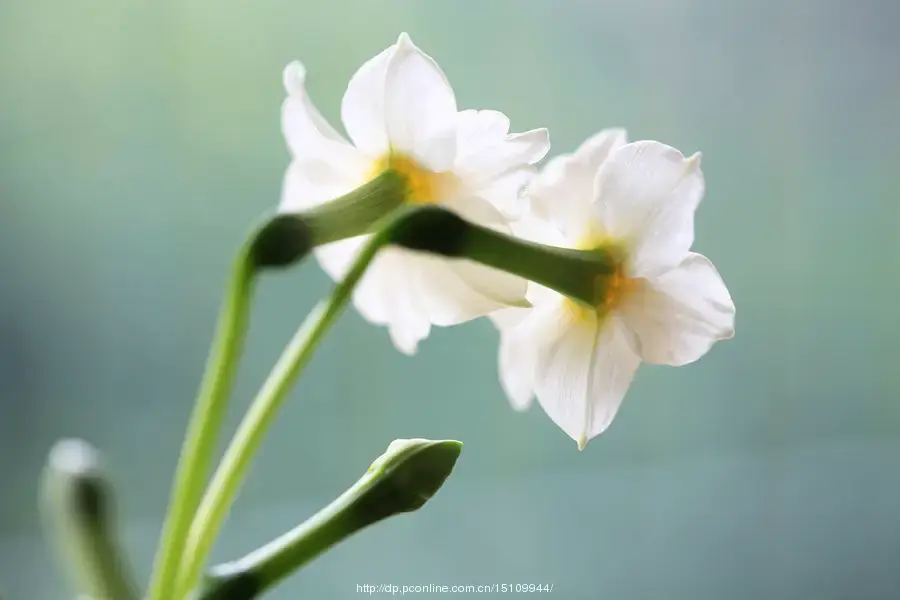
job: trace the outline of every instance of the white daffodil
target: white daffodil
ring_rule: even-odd
[[[544,158],[550,146],[546,128],[509,135],[509,120],[501,113],[489,110],[458,110],[453,90],[437,64],[414,45],[405,33],[394,44],[364,64],[351,79],[342,101],[341,116],[352,145],[331,127],[312,104],[305,90],[305,69],[297,62],[285,69],[285,86],[289,95],[283,107],[283,128],[293,159],[285,178],[281,210],[287,212],[303,211],[354,190],[389,168],[407,178],[408,202],[443,205],[475,223],[509,232],[508,215],[513,214],[522,187],[534,175],[534,164]],[[366,320],[388,326],[396,348],[411,355],[433,325],[448,326],[467,321],[503,307],[524,304],[525,280],[466,260],[448,260],[391,247],[375,258],[356,290],[353,303]],[[334,280],[341,280],[368,236],[361,236],[321,246],[316,252],[321,266]]]
[[[654,141],[627,143],[623,130],[604,130],[584,143],[574,154],[557,157],[537,176],[527,190],[533,214],[513,225],[517,235],[552,246],[601,251],[614,259],[612,273],[597,279],[595,301],[590,305],[531,282],[527,294],[532,308],[509,308],[490,315],[502,334],[499,365],[502,384],[513,406],[524,411],[534,395],[551,419],[582,447],[610,425],[641,362],[679,366],[698,360],[716,342],[733,336],[735,309],[727,288],[709,259],[690,251],[694,238],[694,214],[705,191],[699,153],[687,158],[674,148]]]

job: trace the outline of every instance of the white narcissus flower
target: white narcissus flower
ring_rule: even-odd
[[[687,158],[674,148],[654,141],[627,143],[624,130],[604,130],[587,141],[574,154],[557,157],[533,180],[526,193],[532,205],[531,215],[513,225],[518,236],[560,247],[606,250],[616,257],[613,275],[597,280],[597,297],[591,306],[530,282],[527,296],[532,308],[509,308],[490,315],[502,334],[499,363],[502,384],[513,406],[524,411],[534,395],[551,419],[582,447],[610,425],[641,362],[679,366],[698,360],[716,342],[733,336],[735,309],[727,288],[709,259],[690,251],[694,238],[694,214],[705,191],[699,153]]]
[[[509,120],[501,113],[489,110],[458,110],[453,90],[437,64],[414,45],[405,33],[394,44],[364,64],[351,79],[341,105],[342,120],[352,144],[334,130],[314,107],[305,90],[305,69],[297,62],[285,69],[285,86],[289,95],[283,107],[283,128],[293,160],[286,174],[280,210],[298,212],[347,194],[390,167],[408,177],[411,203],[439,204],[478,224],[509,232],[508,219],[518,202],[520,190],[534,175],[534,166],[550,149],[547,129],[509,135]],[[396,348],[413,355],[419,341],[427,337],[432,325],[445,326],[458,324],[510,305],[524,305],[525,280],[466,260],[450,260],[390,247],[376,257],[354,293],[354,305],[368,321],[387,326]],[[341,280],[368,236],[361,236],[318,247],[316,253],[322,268],[335,280]]]

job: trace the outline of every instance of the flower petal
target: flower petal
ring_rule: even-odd
[[[523,278],[467,260],[450,260],[422,253],[410,253],[415,259],[420,275],[418,296],[430,322],[440,326],[450,326],[483,316],[502,308],[527,305],[525,296],[529,283]],[[512,233],[505,217],[486,200],[476,197],[460,197],[449,203],[448,207],[470,222],[507,233]]]
[[[527,288],[527,281],[514,275],[467,260],[444,259],[419,253],[414,259],[420,264],[420,271],[418,300],[430,323],[440,326],[453,326],[484,316],[503,308],[526,304],[525,295]]]
[[[652,363],[679,366],[694,362],[707,353],[715,342],[731,338],[734,333],[735,307],[726,286],[711,262],[700,254],[690,253],[680,266],[668,272],[654,281],[646,283],[623,307],[622,314],[637,340],[637,350],[643,360]]]
[[[384,94],[387,65],[396,48],[394,44],[363,64],[351,78],[342,100],[341,111],[341,118],[349,136],[358,149],[371,159],[377,158],[389,150],[389,145],[385,122]]]
[[[374,274],[383,278],[380,287],[381,301],[389,309],[388,324],[390,336],[396,348],[401,352],[410,356],[416,354],[419,343],[430,335],[431,325],[423,308],[421,300],[417,293],[419,286],[417,282],[421,275],[411,257],[409,251],[390,248],[385,251],[381,265],[382,271]],[[356,301],[360,304],[367,301],[361,294]]]
[[[537,163],[545,157],[550,148],[549,133],[547,129],[536,129],[522,133],[507,135],[492,140],[487,136],[482,136],[480,147],[467,149],[468,153],[457,157],[456,169],[465,180],[471,189],[476,190],[488,185],[494,180],[506,173]]]
[[[279,207],[280,212],[294,213],[316,206],[350,192],[362,182],[362,173],[354,172],[354,165],[343,162],[329,162],[316,158],[294,159],[286,171],[283,183],[281,201]]]
[[[514,235],[525,240],[541,244],[564,248],[571,248],[571,243],[555,225],[549,221],[537,218],[530,214],[527,214],[519,219],[510,222],[510,227]]]
[[[454,93],[444,74],[434,60],[414,45],[406,33],[399,36],[395,51],[388,60],[384,84],[384,104],[386,129],[391,148],[414,157],[421,164],[432,171],[439,172],[450,170],[456,153],[456,121],[457,109]]]
[[[532,403],[534,392],[534,381],[537,353],[534,343],[534,336],[541,333],[534,330],[544,322],[534,309],[510,308],[490,314],[491,320],[497,325],[501,332],[498,366],[501,385],[512,407],[519,411],[527,410]]]
[[[510,123],[508,118],[501,112],[493,110],[481,110],[467,109],[457,113],[457,164],[480,151],[485,147],[499,143],[507,135]]]
[[[625,328],[616,316],[611,316],[600,322],[592,316],[573,317],[562,309],[557,317],[557,337],[550,344],[544,340],[537,360],[536,395],[547,415],[583,448],[587,441],[606,430],[614,418],[640,363],[640,359],[632,351]]]
[[[573,243],[591,234],[594,219],[591,208],[595,181],[599,168],[612,151],[626,143],[627,135],[624,129],[615,128],[601,131],[582,143],[574,153],[560,155],[550,160],[528,188],[527,194],[530,200],[532,213],[537,217],[553,221]]]
[[[364,166],[359,152],[343,139],[324,118],[314,105],[308,95],[305,88],[306,70],[300,62],[293,62],[286,67],[284,73],[284,86],[288,95],[282,106],[282,128],[289,148],[293,157],[298,160],[316,160],[331,164],[335,168],[352,173],[361,170]]]
[[[407,355],[416,354],[419,341],[428,337],[431,326],[417,294],[419,287],[417,281],[421,275],[418,264],[410,260],[412,253],[396,248],[387,248],[380,251],[370,265],[354,292],[353,303],[360,314],[372,324],[388,326],[391,339],[397,349]],[[369,236],[362,236],[326,246],[318,251],[322,263],[322,253],[333,246],[363,239]],[[358,247],[344,267],[344,272],[356,255]],[[337,259],[337,251],[332,250],[332,259]]]
[[[602,165],[595,182],[595,214],[605,233],[616,238],[626,239],[633,245],[631,258],[635,276],[651,277],[675,266],[685,259],[694,239],[694,214],[703,196],[704,185],[699,152],[686,159],[676,148],[654,141],[642,141],[625,145],[614,151]]]
[[[531,313],[532,309],[528,308],[510,307],[490,313],[488,317],[494,324],[498,330],[502,331],[510,329],[518,325]]]
[[[528,210],[528,202],[522,193],[535,176],[535,168],[529,165],[507,172],[493,180],[490,184],[478,190],[478,195],[485,199],[502,213],[508,219],[519,219],[525,216]]]

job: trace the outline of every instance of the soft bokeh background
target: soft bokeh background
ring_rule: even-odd
[[[900,4],[883,0],[714,0],[425,2],[141,0],[1,0],[0,28],[0,595],[6,600],[64,597],[67,593],[46,549],[35,506],[38,475],[51,443],[62,436],[84,436],[104,451],[120,491],[125,534],[139,576],[147,578],[180,441],[202,368],[230,256],[251,223],[277,201],[287,156],[279,126],[282,67],[297,58],[308,66],[310,92],[325,115],[338,124],[339,102],[350,74],[404,31],[439,61],[455,87],[461,107],[502,109],[518,131],[548,125],[556,153],[569,150],[603,126],[626,125],[634,138],[654,138],[703,155],[709,192],[698,216],[696,248],[715,260],[738,304],[737,337],[689,368],[644,367],[612,428],[582,452],[536,408],[523,416],[510,411],[496,378],[496,333],[486,320],[434,333],[413,359],[394,352],[386,334],[349,311],[316,356],[265,444],[214,556],[232,559],[307,517],[341,491],[396,437],[453,437],[467,443],[456,472],[425,510],[366,531],[330,552],[272,594],[271,598],[355,598],[357,584],[553,583],[553,598],[577,599],[879,599],[900,597],[900,429],[898,334],[900,135]],[[315,263],[262,285],[230,422],[232,428],[296,325],[330,285]]]

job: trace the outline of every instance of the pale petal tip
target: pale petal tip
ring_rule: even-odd
[[[577,441],[577,446],[579,451],[583,451],[586,446],[588,442],[588,437],[584,434],[582,434],[580,438]]]
[[[545,158],[551,149],[551,142],[549,128],[539,128],[532,131],[537,139],[536,141],[540,150],[535,154],[535,159],[529,164],[536,164]]]
[[[696,169],[700,167],[701,163],[702,156],[702,152],[698,151],[692,155],[686,158],[686,163],[689,168]]]
[[[408,33],[404,31],[399,34],[397,42],[398,47],[408,46],[415,47]]]
[[[283,84],[287,93],[291,95],[299,93],[305,93],[305,81],[307,72],[304,65],[299,61],[293,61],[285,67],[283,74]]]

